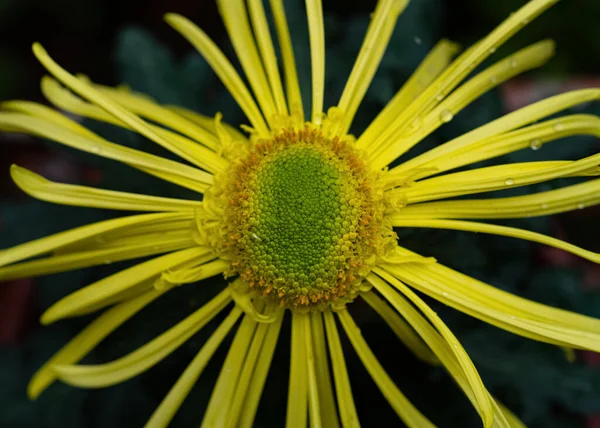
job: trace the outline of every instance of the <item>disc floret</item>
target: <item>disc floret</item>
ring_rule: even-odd
[[[353,299],[359,291],[362,279],[375,261],[378,249],[381,245],[383,204],[376,177],[364,164],[359,153],[344,139],[326,137],[318,130],[308,126],[300,130],[285,130],[273,138],[256,142],[246,154],[236,161],[222,179],[223,185],[219,198],[223,213],[219,229],[221,236],[219,243],[222,256],[231,262],[231,273],[239,275],[257,293],[290,308],[322,308],[335,303],[342,304]]]

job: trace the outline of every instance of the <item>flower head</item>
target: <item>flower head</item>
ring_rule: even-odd
[[[147,423],[152,427],[167,425],[225,337],[240,321],[204,416],[203,427],[252,426],[284,317],[292,315],[292,336],[287,426],[305,426],[309,417],[312,426],[355,426],[359,424],[339,335],[339,324],[379,389],[402,420],[411,428],[433,426],[393,383],[359,331],[348,308],[359,298],[373,308],[416,356],[429,363],[443,365],[474,406],[486,427],[520,427],[520,422],[487,391],[467,353],[437,314],[417,295],[416,290],[472,316],[519,335],[569,349],[600,350],[600,321],[519,298],[439,264],[435,259],[413,253],[399,243],[393,228],[440,228],[510,236],[560,248],[597,263],[600,255],[551,237],[524,230],[474,221],[554,214],[600,202],[600,180],[594,179],[556,190],[524,196],[483,199],[452,199],[565,177],[598,175],[599,154],[575,161],[539,161],[448,172],[464,166],[570,135],[600,133],[600,119],[591,115],[575,115],[543,120],[569,107],[600,98],[600,89],[580,90],[559,95],[513,112],[396,166],[389,165],[454,116],[477,97],[515,75],[545,63],[553,53],[552,41],[538,42],[472,76],[474,69],[506,40],[556,1],[531,0],[486,37],[452,61],[459,48],[443,39],[377,117],[357,138],[348,133],[407,0],[379,0],[361,49],[338,103],[324,111],[325,61],[323,14],[320,0],[306,0],[312,65],[311,108],[307,121],[282,0],[270,1],[282,65],[280,69],[262,0],[218,0],[220,11],[249,86],[208,36],[184,17],[167,14],[166,21],[198,49],[244,112],[249,124],[236,131],[218,114],[212,119],[178,107],[162,106],[141,94],[97,85],[84,77],[71,75],[54,62],[38,43],[33,52],[54,78],[44,77],[41,90],[54,105],[69,112],[133,130],[179,156],[184,162],[170,160],[112,143],[54,110],[31,102],[3,102],[0,129],[30,133],[119,162],[198,193],[197,200],[174,199],[55,183],[15,165],[10,171],[19,188],[40,199],[61,204],[146,212],[85,226],[0,251],[0,279],[40,275],[146,256],[155,257],[82,288],[51,306],[41,317],[44,324],[105,309],[101,315],[38,371],[28,389],[33,399],[57,379],[79,387],[103,387],[127,380],[160,362],[222,311],[229,311]],[[173,288],[221,274],[229,278],[229,284],[201,308],[134,352],[104,365],[76,364],[117,327]]]

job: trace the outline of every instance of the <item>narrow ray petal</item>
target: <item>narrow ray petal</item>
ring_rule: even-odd
[[[261,112],[255,102],[242,80],[232,65],[221,51],[211,39],[200,29],[190,21],[180,15],[174,14],[167,14],[165,17],[166,22],[170,25],[191,43],[199,52],[209,64],[226,87],[247,117],[254,128],[261,136],[268,136],[268,129]]]
[[[600,179],[595,179],[586,182],[549,191],[514,197],[486,199],[461,200],[443,201],[411,205],[394,212],[394,218],[401,219],[409,218],[414,219],[438,218],[484,219],[521,218],[555,214],[600,204]]]
[[[396,118],[393,127],[398,130],[407,129],[417,117],[421,117],[428,113],[468,76],[472,71],[476,67],[491,54],[502,44],[532,20],[558,0],[532,0],[524,5],[497,27],[486,37],[467,50],[460,56],[406,109]]]
[[[595,350],[600,350],[600,320],[534,302],[508,293],[443,266],[437,264],[424,267],[403,264],[402,268],[391,265],[383,265],[386,271],[420,291],[429,295],[449,306],[496,326],[528,338],[570,348]]]
[[[337,415],[337,409],[331,381],[328,353],[325,338],[325,331],[324,331],[322,314],[318,312],[310,312],[311,330],[311,337],[313,342],[314,358],[316,366],[317,386],[319,390],[319,396],[321,412],[321,417],[324,427],[333,428],[339,427],[339,423]]]
[[[125,217],[103,221],[80,227],[35,240],[6,249],[0,251],[0,267],[13,263],[37,256],[43,255],[69,245],[92,238],[101,236],[106,233],[142,225],[156,223],[167,220],[191,218],[191,215],[186,213],[159,213],[155,214],[144,214]]]
[[[600,253],[589,251],[555,238],[550,237],[542,234],[516,228],[482,223],[456,220],[436,219],[411,219],[397,218],[393,215],[389,217],[393,226],[398,227],[407,227],[445,229],[458,230],[498,235],[512,237],[548,245],[579,256],[595,263],[600,263]]]
[[[516,129],[577,105],[596,100],[600,100],[600,89],[582,89],[561,94],[536,102],[479,127],[406,162],[394,167],[390,171],[396,173],[404,172],[421,166],[427,163],[432,166],[436,166],[433,162],[452,154],[455,150],[465,148],[491,137]]]
[[[181,116],[199,125],[208,130],[217,136],[217,131],[215,125],[215,118],[206,116],[180,106],[168,105],[167,108]],[[229,124],[222,122],[222,124],[227,130],[227,132],[233,135],[234,139],[242,141],[246,140],[246,136]]]
[[[254,425],[254,420],[258,406],[267,377],[275,349],[277,344],[282,323],[285,313],[283,310],[273,323],[268,324],[268,331],[266,336],[251,380],[248,389],[248,391],[238,423],[240,428],[252,428]]]
[[[371,145],[377,137],[387,130],[401,112],[420,94],[425,90],[428,86],[448,65],[453,57],[459,51],[459,46],[451,41],[445,40],[440,40],[428,54],[408,80],[387,104],[356,141],[356,147],[363,149]]]
[[[285,77],[286,92],[290,114],[297,119],[297,124],[302,124],[304,120],[303,104],[298,79],[294,54],[285,12],[283,4],[283,0],[270,0],[271,9],[276,28],[283,65],[283,69]]]
[[[312,122],[316,124],[320,124],[322,120],[325,77],[325,41],[323,15],[321,0],[306,0],[306,8],[308,19],[308,23],[310,40],[311,62],[312,90]]]
[[[101,302],[140,283],[153,277],[168,269],[205,255],[212,250],[201,247],[193,247],[158,257],[139,264],[102,279],[94,283],[82,288],[63,298],[46,310],[42,316],[42,323],[48,324],[69,316],[87,307]]]
[[[306,368],[305,332],[302,318],[303,314],[292,312],[292,326],[291,349],[288,392],[286,428],[305,428],[307,424],[308,402],[308,378]]]
[[[226,160],[217,155],[214,151],[179,133],[171,131],[160,126],[150,124],[138,118],[148,130],[163,139],[156,142],[183,159],[210,172],[219,172],[226,168],[228,164]],[[60,85],[59,81],[44,75],[41,86],[44,96],[57,107],[68,112],[128,129],[137,131],[133,126],[102,108],[92,103],[88,103],[69,90]],[[177,116],[166,109],[162,116]],[[105,96],[111,101],[115,96],[112,92]],[[98,93],[102,95],[110,89],[98,89]],[[138,107],[130,111],[140,110],[144,112],[144,108],[135,105],[131,107]],[[128,110],[130,102],[125,102],[124,105]],[[153,115],[161,116],[156,111]],[[86,80],[84,84],[91,86]]]
[[[212,394],[201,425],[202,428],[211,428],[224,427],[229,416],[228,412],[223,409],[228,409],[235,391],[240,374],[243,368],[245,359],[247,354],[258,324],[250,317],[244,316],[231,345],[218,377],[217,382],[213,389]]]
[[[367,149],[369,153],[375,168],[385,166],[417,144],[445,123],[449,122],[464,108],[483,94],[515,76],[533,68],[542,66],[553,56],[555,47],[554,42],[549,39],[530,46],[489,67],[466,82],[423,117],[413,133],[401,132],[384,133],[380,139]]]
[[[377,70],[386,49],[399,16],[408,4],[408,0],[379,0],[373,14],[359,53],[338,104],[343,113],[342,123],[338,132],[344,136],[348,131],[358,108]]]
[[[288,111],[280,75],[274,47],[264,9],[262,0],[248,0],[248,6],[253,28],[264,65],[269,84],[271,89],[277,110],[280,115],[287,115]]]
[[[124,192],[97,189],[90,187],[52,182],[37,174],[24,168],[12,165],[10,171],[13,180],[19,188],[31,196],[49,202],[68,205],[121,210],[142,211],[189,211],[202,207],[202,202],[150,196]]]
[[[54,365],[53,369],[61,380],[75,386],[94,388],[104,387],[125,381],[147,370],[169,355],[189,339],[221,311],[231,300],[228,289],[225,289],[214,298],[188,317],[155,339],[133,352],[117,360],[102,365]]]
[[[271,123],[277,112],[270,86],[256,45],[254,36],[248,20],[248,16],[244,0],[217,0],[219,11],[223,19],[226,29],[235,51],[256,98],[267,121],[267,123]]]
[[[337,314],[348,337],[363,364],[389,403],[402,421],[410,428],[434,428],[434,426],[420,411],[413,406],[397,387],[381,365],[362,336],[360,330],[347,310],[340,310]]]
[[[310,315],[308,314],[300,314],[300,319],[303,324],[304,336],[305,358],[308,389],[308,404],[310,427],[319,428],[323,427],[322,410],[321,399],[319,395],[319,390],[316,366],[314,345],[312,335]]]
[[[194,183],[188,186],[199,192],[203,192],[213,181],[213,175],[181,163],[173,161],[140,151],[115,144],[99,138],[89,138],[65,128],[60,127],[40,119],[16,113],[0,113],[0,130],[8,126],[23,132],[49,139],[88,153],[125,163],[165,179],[172,177],[181,178],[186,183]],[[162,173],[156,175],[155,171]],[[176,180],[169,179],[179,184]]]
[[[464,195],[500,190],[548,181],[557,178],[583,176],[594,176],[600,174],[600,153],[575,161],[548,161],[517,163],[475,169],[467,171],[444,175],[420,181],[407,188],[400,188],[388,192],[389,196],[398,195],[403,195],[407,204],[415,203]]]
[[[329,311],[325,311],[323,314],[326,330],[329,353],[332,361],[332,365],[337,403],[340,415],[342,426],[354,428],[360,427],[360,424],[355,406],[342,346],[337,327],[333,314]]]
[[[228,315],[205,343],[201,349],[179,378],[149,419],[145,426],[147,428],[160,428],[168,426],[175,414],[182,404],[200,376],[217,349],[242,314],[242,311],[235,306]]]
[[[361,293],[361,296],[381,317],[390,327],[396,335],[409,349],[413,353],[424,362],[435,365],[439,364],[439,361],[423,341],[421,337],[408,325],[404,319],[372,291]]]
[[[142,295],[120,304],[108,310],[91,323],[68,343],[64,346],[35,373],[28,386],[28,396],[33,400],[52,383],[56,380],[56,374],[52,367],[56,365],[66,365],[75,364],[88,354],[99,343],[121,325],[150,303],[163,294],[163,292],[152,290]]]

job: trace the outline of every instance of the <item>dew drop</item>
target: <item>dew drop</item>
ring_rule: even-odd
[[[560,131],[564,129],[564,125],[560,123],[556,123],[558,124],[555,124],[553,128],[554,128],[555,131]]]
[[[417,45],[421,45],[422,41],[422,39],[416,36],[414,37],[414,41]]]
[[[442,295],[445,297],[449,296],[447,295],[449,294],[445,291],[441,293],[443,294]]]
[[[530,142],[530,148],[535,151],[539,150],[541,148],[542,144],[540,140],[539,139],[535,139]]]
[[[548,204],[544,203],[545,204],[541,204],[540,207],[542,209],[546,209],[548,208]]]
[[[511,315],[510,318],[514,320],[515,319],[517,318],[513,315]]]
[[[490,80],[492,84],[496,84],[498,79],[497,80],[497,76],[492,76]]]
[[[451,121],[454,117],[453,113],[447,109],[443,109],[440,113],[440,119],[443,123],[447,123]]]
[[[443,100],[444,96],[444,95],[440,93],[441,94],[439,94],[434,98],[438,101],[439,101]]]
[[[514,180],[512,178],[508,178],[505,180],[505,184],[509,186],[514,184]]]
[[[577,205],[577,209],[581,209],[585,208],[585,204],[584,203],[580,203],[578,204]]]
[[[514,59],[513,58],[510,62],[510,66],[513,68],[516,68],[518,64],[518,62]]]
[[[489,49],[489,53],[492,54],[496,52],[496,47],[492,47]]]
[[[101,150],[99,146],[95,145],[94,144],[91,148],[91,151],[95,153],[99,153]]]
[[[112,263],[112,261],[110,260],[104,260],[103,263],[107,265]]]

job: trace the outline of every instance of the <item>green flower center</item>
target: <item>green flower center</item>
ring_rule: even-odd
[[[380,209],[369,174],[354,149],[346,142],[328,139],[315,131],[306,130],[298,132],[288,131],[272,140],[257,144],[250,154],[233,167],[228,188],[229,207],[225,212],[226,246],[229,250],[233,270],[262,295],[277,299],[283,305],[291,307],[320,307],[341,300],[351,300],[356,295],[362,276],[372,263],[376,252],[378,223]]]

